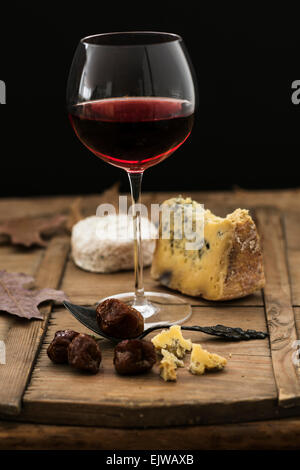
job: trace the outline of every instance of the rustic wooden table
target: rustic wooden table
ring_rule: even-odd
[[[209,349],[231,358],[224,372],[196,378],[183,369],[177,383],[163,383],[155,370],[150,374],[134,378],[119,377],[114,372],[112,365],[112,347],[104,340],[102,344],[103,364],[98,376],[88,377],[70,370],[67,366],[55,366],[47,358],[46,349],[56,330],[69,327],[85,331],[65,309],[48,305],[42,307],[44,321],[27,321],[2,313],[0,317],[0,339],[6,343],[7,363],[0,366],[0,449],[246,449],[300,448],[300,396],[300,383],[298,373],[292,362],[292,343],[299,337],[300,319],[300,189],[279,191],[247,191],[191,193],[192,197],[221,216],[237,207],[250,208],[257,222],[263,241],[265,266],[267,282],[264,291],[240,300],[220,304],[189,298],[194,309],[190,324],[213,324],[218,323],[264,330],[269,328],[271,340],[231,343],[192,334],[191,338],[204,344]],[[0,241],[0,268],[11,272],[20,271],[34,276],[39,287],[62,288],[74,303],[92,306],[100,297],[132,288],[132,273],[127,272],[105,275],[87,273],[76,268],[69,254],[69,239],[65,234],[53,238],[46,248],[21,249]],[[55,214],[65,212],[75,200],[75,196],[0,200],[0,222],[15,217]],[[94,214],[101,197],[95,195],[82,197],[82,205],[85,216]],[[144,203],[159,202],[175,194],[158,193],[144,195]],[[146,289],[166,290],[152,282],[147,269],[145,275]]]

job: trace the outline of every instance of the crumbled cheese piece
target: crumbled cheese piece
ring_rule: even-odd
[[[186,352],[187,351],[191,351],[192,347],[192,342],[188,339],[189,340],[184,339],[182,335],[181,328],[179,325],[172,325],[168,330],[164,330],[153,338],[152,337],[152,342],[155,347],[160,353],[163,348],[170,352],[174,354],[178,358],[183,358]]]
[[[200,344],[193,344],[193,347],[191,355],[189,370],[192,373],[196,375],[200,375],[204,374],[206,370],[220,370],[224,368],[227,362],[226,359],[216,354],[210,353],[202,348]]]
[[[164,359],[166,359],[174,361],[177,367],[184,367],[184,362],[181,360],[176,356],[172,353],[165,349],[163,349],[162,348],[161,353]]]
[[[160,370],[160,375],[163,379],[165,381],[176,381],[177,379],[176,368],[177,368],[175,363],[166,359],[162,359],[159,366]]]
[[[183,361],[179,360],[175,355],[168,351],[162,348],[161,353],[163,355],[163,359],[161,361],[159,366],[160,368],[160,376],[166,381],[175,381],[177,380],[177,376],[176,371],[177,367],[184,367],[184,365]]]

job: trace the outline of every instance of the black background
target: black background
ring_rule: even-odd
[[[237,186],[248,188],[272,188],[300,186],[297,165],[300,148],[299,106],[291,104],[292,82],[300,78],[300,17],[297,11],[288,8],[275,11],[273,6],[265,11],[260,7],[256,9],[220,7],[215,2],[210,10],[203,10],[199,1],[119,2],[86,1],[73,2],[7,3],[1,7],[0,54],[0,79],[7,83],[7,104],[0,106],[1,164],[0,196],[7,196],[99,192],[117,180],[122,182],[121,190],[128,190],[126,173],[97,159],[76,138],[68,122],[65,107],[65,90],[69,67],[79,39],[87,35],[103,32],[129,30],[150,30],[175,32],[183,36],[196,72],[199,91],[199,108],[195,127],[189,140],[169,159],[145,172],[143,190],[179,190],[228,189]]]

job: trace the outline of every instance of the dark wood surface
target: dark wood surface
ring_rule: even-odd
[[[163,383],[155,368],[152,373],[138,378],[119,377],[114,372],[112,364],[112,347],[105,341],[101,342],[103,353],[103,364],[98,376],[88,377],[76,373],[65,366],[53,366],[46,356],[46,348],[56,330],[69,327],[85,331],[63,308],[44,306],[45,322],[21,322],[5,314],[0,315],[0,338],[7,342],[16,355],[18,367],[0,366],[1,384],[5,384],[0,393],[0,411],[3,421],[0,428],[1,448],[52,448],[54,432],[58,432],[57,446],[62,449],[64,437],[68,443],[65,448],[78,448],[78,438],[82,448],[88,448],[89,427],[93,426],[97,436],[106,435],[100,446],[94,438],[90,448],[115,448],[111,442],[118,438],[121,448],[147,448],[147,441],[156,442],[155,448],[236,448],[262,448],[263,436],[272,434],[277,446],[295,448],[297,442],[290,443],[286,437],[294,425],[296,442],[300,426],[296,417],[300,414],[298,372],[291,362],[292,342],[299,337],[300,313],[299,269],[300,253],[300,190],[273,192],[249,192],[239,191],[224,193],[193,193],[193,197],[220,215],[236,207],[254,208],[264,244],[267,285],[263,295],[259,292],[247,298],[220,304],[189,298],[193,307],[193,315],[190,323],[209,324],[218,323],[265,330],[269,324],[271,335],[270,341],[255,341],[231,344],[196,333],[189,335],[193,341],[201,342],[210,351],[219,353],[228,358],[228,366],[224,372],[195,377],[183,369],[179,370],[177,383]],[[0,269],[24,272],[35,276],[40,287],[58,287],[64,289],[74,303],[91,305],[104,296],[132,289],[132,273],[118,273],[110,275],[98,275],[78,270],[68,255],[68,238],[55,237],[45,249],[22,250],[3,243],[0,247]],[[50,214],[65,212],[76,198],[70,197],[0,200],[0,221],[16,216]],[[88,195],[81,200],[85,215],[93,215],[101,197]],[[145,203],[160,202],[174,194],[155,194],[144,195]],[[145,278],[146,289],[166,290],[153,282],[146,269]],[[213,435],[227,436],[222,445],[213,442]],[[234,436],[240,434],[245,437],[237,443]],[[71,438],[71,429],[76,430],[76,437]]]
[[[43,321],[28,321],[15,318],[7,315],[3,315],[0,320],[2,327],[5,331],[1,339],[5,341],[6,353],[6,364],[0,367],[0,414],[19,415],[21,411],[21,401],[26,385],[28,384],[36,356],[44,337],[52,307],[51,302],[47,305],[41,307],[41,311],[44,315]],[[42,287],[57,288],[60,283],[67,255],[69,251],[69,239],[65,237],[57,237],[52,239],[40,262],[35,275],[36,287]]]

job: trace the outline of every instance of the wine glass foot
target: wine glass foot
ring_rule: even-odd
[[[142,301],[137,301],[134,291],[127,293],[123,293],[109,296],[98,301],[101,302],[110,298],[115,298],[120,300],[125,303],[134,307],[142,314],[145,320],[145,328],[146,328],[162,324],[163,325],[181,324],[191,317],[192,311],[190,304],[186,301],[174,295],[156,292],[145,292],[145,296]]]

